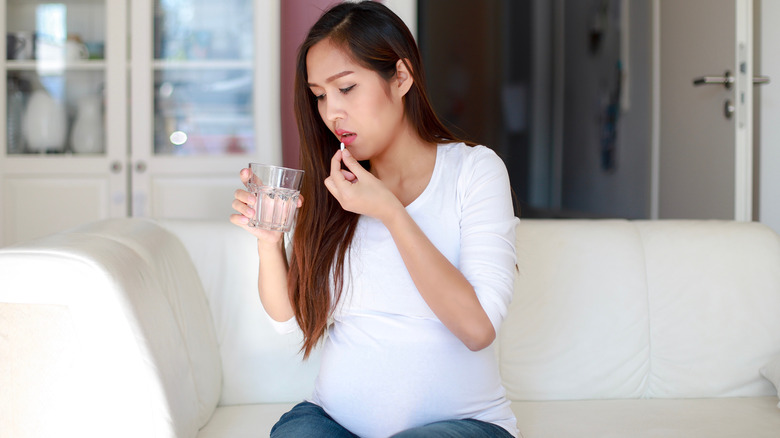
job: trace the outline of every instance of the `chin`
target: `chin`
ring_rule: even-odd
[[[358,152],[357,153],[353,153],[351,150],[350,152],[355,159],[360,162],[367,161],[371,159],[371,156],[367,156],[366,154]]]
[[[353,156],[356,160],[360,162],[370,160],[370,157],[367,157],[362,154],[353,154]]]

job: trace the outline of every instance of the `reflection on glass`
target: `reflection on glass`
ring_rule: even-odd
[[[21,60],[34,59],[46,62],[71,62],[92,59],[103,59],[105,31],[103,18],[105,6],[98,2],[74,3],[47,3],[39,4],[31,3],[9,5],[9,29],[18,26],[19,30],[13,33],[31,41],[20,53],[15,53],[7,58]],[[16,24],[17,19],[21,22]]]
[[[63,4],[42,4],[37,6],[36,11],[36,34],[37,44],[56,45],[62,45],[66,38],[66,6]]]
[[[192,155],[207,155],[252,153],[254,149],[254,133],[252,112],[253,79],[251,70],[247,69],[231,70],[170,69],[156,72],[154,101],[155,117],[155,154]]]
[[[252,0],[156,0],[155,8],[154,58],[164,60],[200,60],[211,59],[234,60],[250,60],[253,53],[253,45]]]
[[[253,0],[155,0],[154,17],[154,66],[155,70],[154,109],[154,153],[168,155],[211,155],[252,153],[254,149],[254,133],[252,99],[253,95],[252,61],[253,57]]]

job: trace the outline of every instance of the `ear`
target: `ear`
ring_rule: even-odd
[[[408,59],[406,63],[401,59],[399,59],[396,64],[396,84],[397,90],[400,96],[404,96],[409,90],[413,84],[414,80],[408,67],[407,68]]]

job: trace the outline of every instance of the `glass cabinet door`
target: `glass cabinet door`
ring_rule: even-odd
[[[132,200],[130,209],[133,216],[175,219],[223,219],[233,212],[229,202],[240,183],[236,174],[251,161],[281,165],[281,154],[278,79],[279,1],[250,0],[133,0],[130,10],[131,56],[130,106],[131,136],[130,147]],[[263,84],[263,93],[259,93],[258,84]]]
[[[154,154],[181,156],[204,155],[253,154],[255,150],[255,131],[253,111],[254,80],[253,13],[254,5],[252,0],[155,0],[153,30],[153,128]]]
[[[31,154],[82,154],[97,155],[105,153],[105,85],[106,75],[104,53],[106,34],[106,0],[63,1],[54,3],[43,0],[9,0],[5,6],[6,52],[5,60],[6,110],[6,152],[8,156]]]

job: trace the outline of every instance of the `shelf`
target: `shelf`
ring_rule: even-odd
[[[99,162],[104,162],[107,156],[105,152],[90,154],[78,154],[70,150],[57,152],[53,151],[45,152],[27,152],[10,154],[6,152],[2,157],[6,164],[9,162],[25,163],[26,162],[31,163],[40,162],[40,160],[54,161],[59,160],[73,160]],[[7,166],[6,171],[10,170],[14,170],[15,166]]]
[[[53,3],[49,0],[7,0],[8,6],[28,6],[32,4],[35,5]],[[61,3],[67,5],[100,5],[105,3],[105,0],[58,0],[57,3]]]
[[[6,60],[5,65],[6,71],[35,71],[49,73],[56,73],[66,71],[97,71],[104,70],[106,66],[105,60],[62,61],[34,60],[25,61],[11,60]]]
[[[153,61],[153,69],[158,70],[172,69],[179,70],[223,70],[227,69],[240,70],[252,70],[254,67],[253,61],[243,60],[158,60]]]

